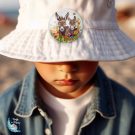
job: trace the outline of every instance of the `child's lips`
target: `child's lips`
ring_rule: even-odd
[[[63,79],[61,80],[56,80],[56,84],[58,85],[65,86],[70,86],[75,85],[78,81],[79,80],[74,80],[70,79],[70,80]]]

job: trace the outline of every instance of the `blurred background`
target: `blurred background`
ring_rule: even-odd
[[[104,70],[109,77],[116,80],[120,83],[124,85],[126,87],[134,94],[135,94],[135,58],[133,58],[125,61],[111,62],[101,62],[100,65]],[[0,92],[6,89],[18,80],[23,78],[23,77],[31,68],[32,67],[32,63],[20,60],[16,60],[5,57],[1,55],[0,56]],[[117,19],[120,27],[127,35],[135,41],[135,0],[116,0],[117,15]],[[7,34],[15,28],[17,21],[18,11],[19,7],[18,0],[0,0],[0,38],[1,38]]]

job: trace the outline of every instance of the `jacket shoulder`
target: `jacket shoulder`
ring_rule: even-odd
[[[21,80],[12,85],[7,89],[0,93],[0,110],[4,110],[7,109],[10,103],[14,97],[18,95],[17,93],[19,92],[22,84],[22,81]]]
[[[126,106],[130,107],[135,110],[135,95],[134,94],[130,92],[130,90],[125,87],[117,82],[113,80],[111,80],[112,89],[114,94],[115,102],[116,100],[117,105],[128,105]]]
[[[2,98],[9,97],[14,93],[15,93],[15,91],[19,89],[22,84],[22,83],[21,79],[20,81],[18,81],[14,84],[12,85],[8,88],[0,93],[0,101],[4,99]]]
[[[122,104],[122,103],[126,102],[134,106],[135,106],[135,95],[134,95],[125,87],[116,81],[111,79],[110,80],[110,76],[109,78],[102,69],[102,68],[99,67],[97,71],[98,78],[100,78],[100,82],[105,85],[105,86],[103,87],[107,88],[105,87],[106,85],[107,83],[107,87],[108,85],[107,89],[112,89],[112,92],[114,96],[114,99],[118,102]]]
[[[3,131],[5,127],[5,126],[3,122],[7,120],[5,120],[6,118],[6,116],[9,110],[10,106],[10,105],[14,99],[15,101],[19,96],[18,97],[21,86],[22,82],[21,84],[22,81],[19,81],[17,82],[11,86],[6,90],[3,91],[5,92],[1,92],[0,95],[0,134],[5,131]]]

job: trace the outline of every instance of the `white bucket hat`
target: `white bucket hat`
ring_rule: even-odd
[[[20,8],[19,12],[18,23],[15,30],[5,37],[0,41],[0,54],[13,58],[37,62],[51,62],[74,61],[86,60],[89,61],[96,61],[119,60],[123,60],[135,56],[135,43],[124,34],[119,28],[116,21],[116,11],[114,6],[116,1],[112,0],[20,0]]]

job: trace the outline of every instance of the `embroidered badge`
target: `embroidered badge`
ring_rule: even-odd
[[[7,125],[8,129],[12,132],[16,133],[20,133],[21,132],[20,127],[20,123],[18,118],[8,118]]]
[[[55,39],[59,42],[67,43],[72,42],[78,39],[79,38],[83,28],[82,22],[81,18],[78,13],[72,10],[68,9],[65,9],[61,10],[57,12],[55,12],[55,13],[50,19],[49,24],[49,28],[50,32],[54,39]]]

